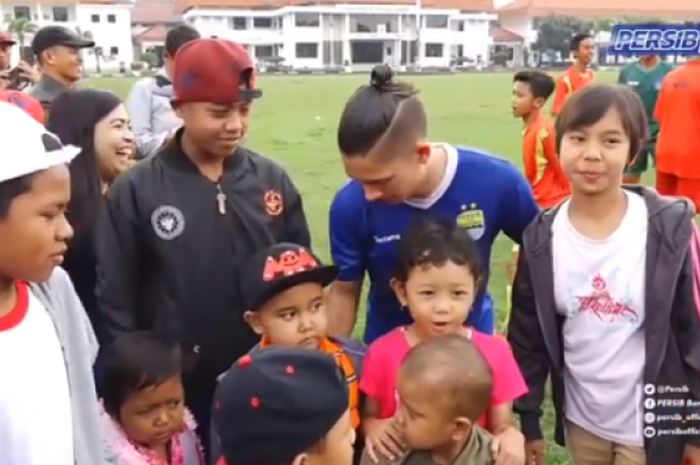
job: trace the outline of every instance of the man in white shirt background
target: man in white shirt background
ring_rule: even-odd
[[[137,158],[146,158],[154,154],[169,141],[182,124],[180,119],[176,116],[170,102],[172,91],[171,77],[173,73],[175,55],[182,46],[191,41],[200,38],[199,32],[191,26],[183,24],[174,27],[166,34],[165,45],[164,67],[155,76],[142,79],[134,84],[126,103],[131,118],[132,128],[135,136],[137,153]]]

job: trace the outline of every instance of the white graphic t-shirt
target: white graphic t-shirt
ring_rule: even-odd
[[[52,319],[48,312],[24,283],[18,283],[17,305],[9,314],[0,318],[0,409],[0,465],[71,465],[75,464],[70,390],[63,351]]]
[[[645,359],[644,330],[645,309],[644,304],[647,231],[648,212],[643,198],[639,195],[627,192],[628,204],[626,215],[619,227],[611,236],[603,240],[594,240],[580,234],[569,221],[568,201],[563,204],[553,222],[553,256],[555,300],[558,312],[565,317],[563,332],[565,375],[565,413],[567,420],[604,439],[629,446],[642,446],[642,381]]]

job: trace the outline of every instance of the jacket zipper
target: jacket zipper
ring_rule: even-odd
[[[221,185],[218,182],[216,186],[217,190],[217,193],[216,198],[218,206],[218,210],[221,215],[225,215],[226,213],[226,196],[222,189]]]

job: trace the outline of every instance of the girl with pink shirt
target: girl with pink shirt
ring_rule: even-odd
[[[448,334],[461,334],[474,342],[488,362],[493,373],[494,385],[489,411],[477,423],[496,436],[496,461],[498,465],[524,462],[524,440],[521,434],[512,424],[512,402],[527,392],[527,388],[507,342],[503,337],[480,333],[464,325],[480,286],[481,274],[478,249],[468,232],[451,222],[424,219],[411,226],[402,237],[398,247],[399,265],[391,285],[402,306],[410,313],[415,323],[398,328],[375,341],[368,349],[363,366],[360,388],[366,397],[362,421],[366,433],[368,454],[374,459],[394,459],[404,453],[401,441],[401,425],[393,418],[400,400],[395,392],[398,369],[411,348],[423,341]]]
[[[179,346],[151,332],[133,332],[120,335],[104,349],[104,366],[97,386],[100,397],[101,429],[105,447],[113,457],[112,465],[205,465],[193,417],[184,405],[184,389],[182,383],[182,356]]]

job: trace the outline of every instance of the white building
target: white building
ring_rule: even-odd
[[[572,16],[584,19],[609,18],[618,18],[622,17],[637,18],[641,21],[647,19],[653,20],[661,18],[665,21],[696,21],[700,19],[700,5],[697,1],[681,0],[649,0],[641,2],[625,2],[605,0],[573,1],[569,0],[493,0],[493,6],[502,28],[510,31],[524,38],[524,45],[529,46],[537,41],[537,24],[539,19],[553,15]],[[516,49],[516,55],[521,51]]]
[[[245,44],[253,56],[260,61],[272,57],[282,57],[285,65],[298,69],[317,69],[385,63],[398,67],[419,64],[422,68],[449,67],[454,58],[486,59],[491,41],[489,37],[489,23],[497,16],[484,13],[462,13],[457,9],[425,9],[410,5],[362,5],[352,4],[301,6],[285,6],[273,9],[227,8],[218,3],[218,8],[203,6],[190,7],[184,14],[185,21],[194,26],[205,36],[215,36]],[[421,27],[415,27],[420,21]]]
[[[42,3],[36,2],[26,3],[12,2],[0,4],[0,11],[6,24],[20,17],[27,17],[37,29],[49,25],[60,25],[83,34],[89,34],[101,51],[100,68],[104,70],[117,70],[123,65],[127,70],[133,61],[133,50],[131,32],[131,9],[133,5],[131,1],[89,0],[85,2],[73,2],[67,3],[63,0],[58,0],[52,3]],[[14,36],[19,45],[13,48],[13,63],[24,57],[32,56],[29,46],[33,37],[33,33],[28,33],[21,37]],[[97,68],[97,58],[94,51],[87,51],[84,55],[84,66],[91,71]]]

